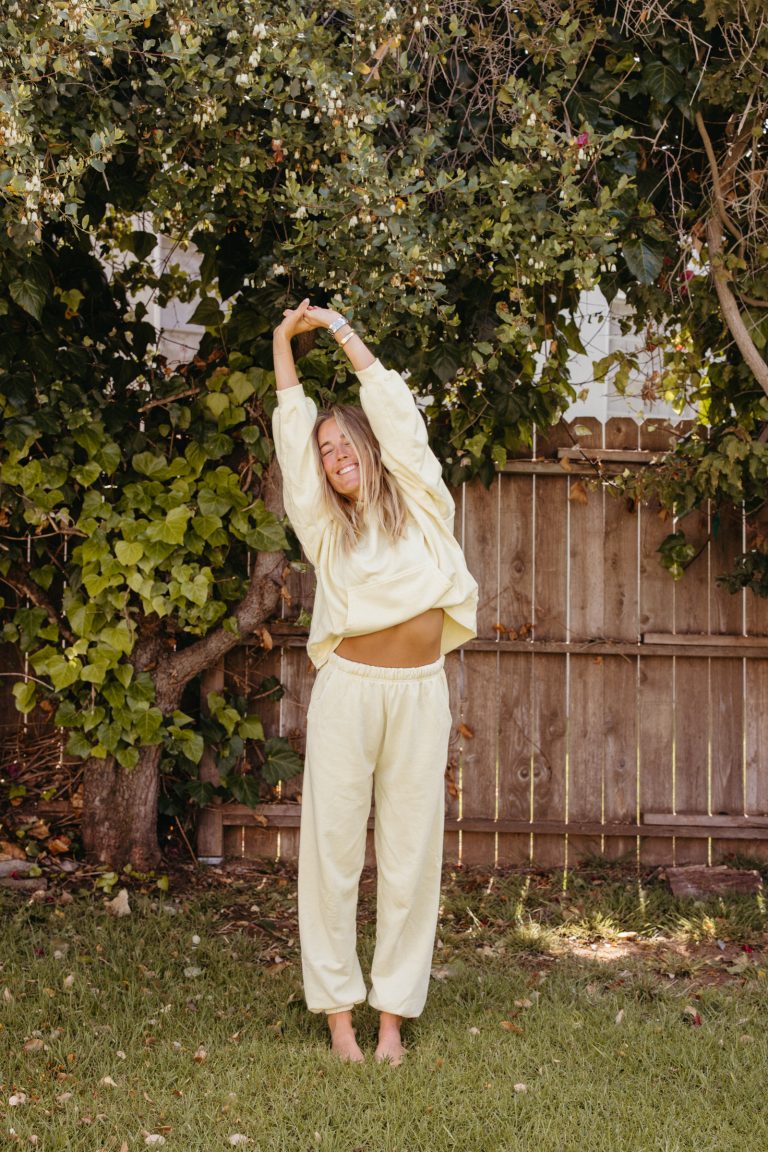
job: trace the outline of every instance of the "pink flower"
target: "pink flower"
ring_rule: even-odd
[[[588,145],[589,141],[589,133],[583,132],[578,135],[576,139],[576,143],[578,147],[582,148]]]

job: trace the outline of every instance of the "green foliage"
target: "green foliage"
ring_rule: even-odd
[[[0,535],[0,578],[16,592],[5,611],[4,640],[20,644],[37,678],[16,689],[21,709],[50,698],[74,755],[115,758],[127,768],[154,749],[178,763],[196,765],[203,750],[199,730],[158,694],[158,671],[166,658],[223,629],[234,636],[252,554],[286,547],[284,529],[263,503],[272,398],[269,334],[283,307],[309,293],[339,307],[369,331],[385,361],[408,371],[451,482],[491,477],[509,455],[558,418],[571,396],[566,363],[580,347],[575,319],[580,292],[599,283],[609,297],[624,290],[664,363],[656,387],[677,401],[695,401],[718,435],[691,439],[653,483],[667,504],[688,508],[705,498],[758,500],[767,467],[759,430],[766,417],[764,397],[734,344],[707,272],[702,236],[711,210],[711,172],[700,124],[721,159],[742,129],[752,134],[740,152],[758,172],[765,167],[761,87],[767,49],[757,11],[731,3],[654,6],[531,2],[453,9],[346,4],[323,11],[297,1],[203,0],[193,8],[162,0],[69,7],[47,0],[35,5],[12,4],[0,19]],[[768,337],[765,214],[750,213],[753,180],[734,161],[729,209],[737,234],[724,264],[760,348]],[[256,742],[267,781],[289,770],[286,748],[261,741],[258,718],[245,718],[227,698],[213,717],[229,741],[221,756],[238,762],[237,742]],[[153,308],[194,301],[205,337],[188,364],[168,362]],[[321,400],[350,398],[356,386],[341,352],[315,348],[302,361],[306,384]],[[735,51],[734,28],[750,51]]]

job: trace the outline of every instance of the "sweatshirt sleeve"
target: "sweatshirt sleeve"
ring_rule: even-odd
[[[275,448],[283,479],[283,497],[286,513],[311,563],[316,562],[318,548],[328,517],[323,507],[321,492],[321,482],[317,469],[313,439],[317,408],[300,386],[278,390],[277,403],[272,419]]]
[[[454,502],[442,476],[441,465],[429,446],[426,426],[413,397],[401,375],[396,371],[386,369],[377,359],[372,365],[356,373],[360,382],[360,401],[381,448],[383,463],[412,497],[422,504],[431,503],[440,518],[452,525],[454,513]]]

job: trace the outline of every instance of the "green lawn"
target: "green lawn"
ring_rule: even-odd
[[[303,1152],[518,1152],[719,1151],[737,1147],[768,1148],[768,1121],[761,1105],[768,1071],[767,912],[762,897],[677,904],[661,884],[606,870],[561,876],[461,873],[448,875],[427,1012],[405,1033],[409,1051],[404,1067],[341,1065],[328,1054],[324,1023],[303,1009],[296,947],[294,878],[289,869],[211,872],[196,886],[164,893],[133,887],[129,917],[108,916],[101,892],[52,890],[44,903],[5,893],[0,898],[0,1146],[90,1152],[140,1149],[153,1144],[191,1152],[239,1146],[252,1150]],[[374,1041],[375,1015],[365,1008],[358,1017],[359,1037],[370,1054]],[[362,952],[370,957],[370,883],[362,904]]]

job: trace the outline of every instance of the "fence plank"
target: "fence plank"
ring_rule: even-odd
[[[499,624],[518,633],[533,623],[534,538],[533,529],[533,476],[514,476],[501,478],[499,509],[499,580],[497,618]]]
[[[498,805],[499,819],[527,820],[531,819],[533,771],[536,758],[535,721],[533,702],[534,654],[500,653]],[[499,864],[515,864],[529,862],[531,853],[531,837],[525,834],[498,833],[497,856]]]
[[[710,735],[711,710],[709,688],[709,660],[696,657],[675,657],[675,811],[707,814],[708,808]],[[675,840],[675,865],[707,863],[709,847],[707,842]]]
[[[735,558],[743,552],[743,520],[741,509],[729,509],[725,507],[711,519],[712,539],[710,545],[710,564],[711,580],[709,595],[710,630],[716,634],[740,634],[744,632],[746,621],[746,591],[732,593],[717,583],[717,578],[732,570]]]
[[[564,477],[536,477],[534,486],[535,528],[534,636],[538,640],[567,640],[567,557],[568,479]]]
[[[536,744],[534,752],[532,789],[533,799],[533,819],[538,820],[566,820],[566,729],[567,725],[566,662],[562,656],[537,655],[533,659],[534,705],[534,737]],[[533,858],[535,865],[545,867],[563,867],[566,863],[566,846],[562,837],[542,834],[534,837]]]
[[[639,658],[605,658],[604,669],[605,700],[604,771],[604,817],[606,824],[638,822],[638,709],[637,705]],[[605,839],[604,854],[612,859],[636,855],[637,844],[635,839],[628,837],[614,837]]]
[[[498,652],[466,652],[464,656],[466,697],[465,724],[474,735],[464,737],[461,754],[461,817],[482,816],[492,818],[496,815],[497,793],[498,685]],[[492,866],[495,861],[495,833],[484,832],[462,835],[461,862],[470,865]]]
[[[492,638],[497,636],[494,626],[498,621],[498,594],[499,491],[502,477],[497,476],[488,490],[480,484],[466,485],[466,506],[464,515],[463,548],[469,570],[475,575],[479,582],[478,636]]]
[[[746,803],[743,759],[745,742],[744,721],[744,661],[738,660],[710,661],[711,765],[711,808],[713,813],[742,814],[746,811]],[[742,846],[738,842],[725,840],[716,845],[718,857],[741,851]]]
[[[745,713],[746,725],[745,738],[746,774],[746,812],[756,815],[768,815],[768,661],[747,662],[746,669]],[[750,853],[768,859],[768,843],[759,848],[750,846]]]
[[[638,686],[638,712],[640,723],[638,738],[640,811],[673,812],[674,703],[674,657],[644,657],[640,659]],[[640,860],[645,865],[672,863],[672,846],[663,839],[650,836],[641,841]]]
[[[499,657],[498,809],[500,818],[530,819],[531,797],[533,750],[533,658],[531,654],[504,652]],[[504,478],[501,491],[499,556],[500,560],[499,619],[501,624],[518,634],[533,623],[534,537],[534,485],[532,476],[510,476]],[[497,859],[499,863],[522,863],[530,860],[531,840],[529,835],[499,834],[497,838]]]
[[[685,517],[674,521],[673,530],[685,532],[688,543],[694,546],[698,554],[686,570],[682,578],[674,582],[674,631],[684,633],[710,632],[709,587],[709,545],[707,541],[709,533],[709,520],[706,511],[697,509]]]
[[[589,818],[602,822],[604,801],[604,666],[602,657],[574,656],[570,658],[570,691],[568,725],[568,768],[567,819],[579,822]],[[587,837],[578,835],[568,835],[568,861],[574,863],[588,855],[600,855],[603,849],[600,836]]]

